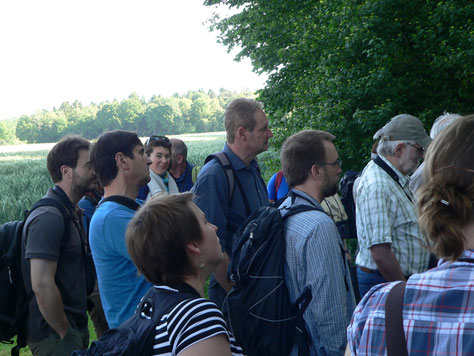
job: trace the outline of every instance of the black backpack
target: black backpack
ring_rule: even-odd
[[[350,170],[345,173],[343,177],[339,183],[339,189],[341,193],[340,198],[345,210],[348,217],[347,223],[348,229],[348,236],[351,238],[357,238],[356,217],[356,212],[355,203],[353,195],[353,188],[355,180],[360,176],[360,172]]]
[[[52,206],[58,209],[66,220],[68,215],[64,206],[59,202],[51,198],[43,198],[35,203],[30,210],[26,212],[24,220],[8,222],[0,226],[0,336],[0,342],[12,344],[14,336],[17,336],[17,345],[11,349],[11,355],[19,355],[19,349],[26,346],[26,326],[29,304],[33,294],[28,295],[25,288],[21,267],[22,251],[21,247],[23,227],[27,218],[32,211],[41,206]]]
[[[284,275],[285,251],[284,223],[287,218],[301,212],[313,210],[321,210],[314,206],[300,205],[291,209],[282,217],[279,209],[273,206],[263,207],[253,213],[239,229],[233,237],[234,244],[230,266],[230,278],[234,283],[234,287],[229,293],[224,301],[223,308],[224,315],[231,331],[247,355],[288,355],[297,343],[299,355],[309,355],[309,346],[310,342],[303,318],[303,314],[311,300],[311,290],[306,289],[294,304],[290,301]]]
[[[82,356],[93,355],[100,356],[104,355],[111,356],[134,356],[138,355],[143,356],[151,355],[155,337],[155,329],[162,316],[170,311],[178,304],[182,301],[197,297],[190,294],[184,293],[178,293],[171,291],[157,291],[155,287],[151,287],[139,303],[135,312],[131,317],[117,328],[109,329],[99,340],[93,341],[89,349],[72,352],[72,356]]]

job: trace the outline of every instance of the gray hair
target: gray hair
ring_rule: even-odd
[[[398,144],[402,143],[414,145],[416,144],[416,142],[412,140],[404,140],[390,141],[386,140],[382,135],[382,137],[379,142],[377,148],[377,154],[385,157],[388,156],[394,156],[396,147]]]
[[[430,138],[435,139],[438,135],[438,134],[446,128],[456,120],[462,117],[461,115],[457,114],[444,113],[444,114],[438,117],[435,121],[431,129],[430,134]]]
[[[187,147],[185,143],[181,140],[176,138],[170,138],[169,142],[170,141],[172,145],[171,149],[173,156],[183,155],[185,159],[186,157],[187,159]]]

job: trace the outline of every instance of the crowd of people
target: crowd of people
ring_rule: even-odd
[[[344,355],[347,347],[354,355],[378,355],[387,353],[385,308],[387,297],[394,286],[405,282],[402,311],[404,344],[410,355],[425,354],[462,355],[474,351],[474,301],[470,297],[473,287],[470,279],[474,258],[474,116],[445,115],[435,122],[430,139],[418,118],[405,114],[395,116],[375,134],[376,148],[354,187],[358,249],[355,261],[358,278],[351,278],[350,257],[341,224],[347,217],[338,195],[338,184],[342,170],[334,135],[325,131],[305,130],[286,138],[280,153],[281,169],[266,185],[255,156],[267,150],[272,134],[262,103],[252,99],[240,98],[232,101],[225,110],[226,144],[221,152],[210,155],[202,168],[188,162],[185,142],[163,136],[150,136],[144,146],[135,133],[117,130],[104,133],[93,143],[76,136],[63,137],[48,154],[47,166],[55,186],[45,194],[65,206],[66,216],[53,206],[38,207],[28,218],[23,231],[22,250],[25,257],[22,266],[26,289],[32,293],[27,324],[27,344],[34,355],[65,355],[89,347],[88,310],[99,338],[110,328],[117,328],[132,316],[144,294],[164,302],[150,355],[243,355],[246,345],[239,345],[224,317],[222,307],[227,294],[234,286],[228,275],[229,264],[233,255],[233,235],[253,212],[271,204],[279,208],[283,218],[292,208],[305,205],[315,208],[288,217],[285,221],[285,278],[290,300],[294,303],[305,290],[310,290],[312,297],[303,315],[308,334],[310,355]],[[85,288],[91,273],[86,267],[88,254],[92,254],[97,282],[92,293]],[[424,157],[423,173],[416,169]],[[296,344],[290,355],[300,354]]]

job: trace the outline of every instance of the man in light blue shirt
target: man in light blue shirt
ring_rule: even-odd
[[[324,355],[343,356],[346,346],[346,330],[355,306],[355,301],[349,271],[341,238],[335,224],[331,218],[321,211],[313,210],[290,216],[285,225],[286,258],[285,276],[291,301],[295,302],[307,287],[312,291],[312,299],[303,316],[311,340],[310,355]],[[334,195],[337,191],[341,165],[336,148],[332,142],[334,135],[323,131],[307,130],[293,135],[286,140],[281,151],[282,169],[291,190],[289,197],[280,206],[283,216],[291,206],[310,205],[322,209],[320,204],[324,198]],[[297,348],[293,347],[291,355],[297,355]]]
[[[90,225],[90,243],[98,279],[100,295],[108,324],[110,328],[115,328],[125,321],[133,314],[138,303],[145,293],[152,285],[142,276],[138,276],[137,270],[128,253],[125,242],[125,233],[127,225],[142,201],[136,201],[139,189],[150,180],[149,166],[152,161],[145,155],[143,145],[135,133],[117,130],[105,133],[99,137],[98,141],[94,145],[91,155],[92,166],[104,189],[104,198],[100,203],[92,218]]]
[[[232,286],[227,277],[227,270],[232,250],[232,236],[251,213],[261,207],[269,204],[266,186],[261,176],[259,167],[255,157],[260,153],[267,150],[269,138],[273,136],[268,124],[268,119],[262,109],[262,104],[252,99],[240,98],[232,101],[225,110],[225,126],[227,134],[227,141],[222,152],[225,154],[232,168],[234,180],[234,189],[231,197],[225,169],[215,157],[201,169],[193,189],[195,196],[194,201],[206,215],[207,219],[218,227],[217,234],[224,252],[224,261],[216,270],[210,282],[208,292],[211,300],[221,307],[226,294]]]

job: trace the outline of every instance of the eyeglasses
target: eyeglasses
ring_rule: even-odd
[[[422,154],[424,154],[424,148],[418,145],[415,145],[410,143],[406,143],[406,144],[411,146],[415,148],[416,150]]]
[[[165,136],[153,135],[146,140],[145,146],[148,146],[150,142],[155,141],[162,141],[169,142],[169,138]]]
[[[340,167],[341,167],[342,163],[342,160],[338,159],[335,161],[330,163],[324,162],[325,163],[320,163],[318,164],[325,165],[329,165],[336,166],[336,165]]]

